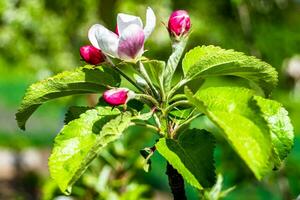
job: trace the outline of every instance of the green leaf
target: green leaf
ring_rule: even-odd
[[[215,182],[216,176],[214,171],[215,169],[214,165],[213,152],[215,145],[215,140],[213,136],[208,132],[204,130],[193,129],[191,130],[187,130],[181,134],[177,140],[162,138],[156,143],[156,147],[158,151],[179,173],[193,186],[199,189],[203,189],[203,187],[211,187]]]
[[[256,58],[251,56],[247,56],[243,53],[230,50],[225,50],[219,47],[211,46],[199,46],[189,51],[185,56],[182,63],[183,71],[186,79],[190,80],[201,77],[203,78],[211,76],[232,75],[240,77],[247,79],[252,82],[259,86],[264,90],[268,96],[277,83],[277,73],[275,69],[270,65]]]
[[[144,108],[145,104],[140,101],[135,99],[131,99],[128,103],[127,101],[127,106],[135,110],[140,111]]]
[[[71,121],[80,117],[80,115],[90,109],[92,109],[92,108],[84,106],[71,106],[68,110],[66,114],[65,115],[64,124],[68,124]]]
[[[254,99],[259,107],[265,120],[268,124],[269,128],[271,132],[271,138],[273,146],[275,153],[275,160],[277,160],[276,167],[279,167],[281,163],[291,150],[293,144],[294,136],[293,131],[293,127],[288,116],[288,112],[283,108],[281,104],[273,100],[265,99],[255,95]]]
[[[160,86],[161,86],[163,81],[162,78],[162,74],[166,64],[165,63],[164,61],[156,60],[148,60],[150,61],[146,61],[142,62],[146,70],[149,75],[150,79],[152,80],[155,85]]]
[[[186,94],[190,102],[196,106],[199,110],[207,115],[211,121],[215,123],[220,128],[222,133],[229,143],[237,153],[245,162],[253,172],[255,176],[259,179],[272,169],[272,164],[270,163],[272,156],[272,146],[269,131],[267,124],[261,115],[260,110],[252,99],[254,92],[251,90],[245,88],[233,87],[212,87],[199,91],[195,96],[186,88]]]
[[[111,107],[97,107],[97,108],[89,110],[85,113],[81,114],[79,118],[72,121],[69,124],[65,125],[55,139],[55,143],[49,161],[49,168],[51,176],[58,184],[62,192],[69,194],[72,186],[84,172],[91,162],[107,144],[119,138],[125,129],[130,125],[131,115],[129,112],[122,113],[117,109],[111,109]]]
[[[165,88],[166,91],[170,91],[169,90],[171,86],[172,79],[177,67],[183,53],[188,40],[188,37],[184,37],[186,38],[182,38],[179,42],[176,41],[172,43],[172,53],[169,58],[166,66],[163,71],[163,84]]]
[[[44,80],[31,85],[28,89],[16,114],[16,118],[18,125],[21,129],[25,130],[25,125],[27,120],[38,107],[47,101],[61,97],[72,95],[81,94],[94,93],[98,93],[103,91],[107,85],[114,86],[118,86],[120,83],[120,78],[111,68],[107,67],[102,67],[86,66],[70,71],[66,71]]]
[[[163,71],[165,67],[166,63],[164,61],[158,60],[143,60],[142,63],[144,67],[152,82],[157,86],[161,86],[163,83],[162,77]],[[126,62],[122,62],[115,65],[119,68],[123,70],[122,71],[126,72],[127,75],[137,82],[137,77],[142,80],[139,82],[145,82],[146,84],[146,81],[141,73],[142,72],[137,71],[138,65],[135,63]]]

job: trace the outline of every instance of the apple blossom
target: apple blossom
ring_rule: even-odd
[[[143,55],[144,51],[144,45],[145,41],[150,35],[154,29],[156,22],[156,18],[154,13],[152,9],[148,7],[146,15],[146,24],[144,28],[142,21],[139,17],[127,14],[119,13],[117,17],[117,27],[118,33],[114,33],[103,26],[99,24],[95,24],[89,29],[88,36],[90,41],[92,45],[98,49],[101,49],[103,53],[109,56],[121,59],[127,61],[135,61]]]

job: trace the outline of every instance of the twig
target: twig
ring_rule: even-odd
[[[142,98],[147,100],[153,103],[154,106],[157,107],[159,106],[159,103],[156,99],[149,95],[143,94],[136,94],[136,98],[138,99]]]
[[[170,105],[165,109],[165,113],[170,113],[168,112],[172,111],[172,109],[178,106],[183,105],[190,105],[190,103],[186,100],[180,100],[182,101],[178,101]]]
[[[176,169],[174,169],[167,161],[166,173],[168,176],[169,185],[174,198],[174,200],[185,200],[187,199],[185,194],[184,181],[182,176],[178,173]]]

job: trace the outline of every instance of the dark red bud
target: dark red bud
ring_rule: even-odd
[[[90,64],[95,65],[96,65],[105,61],[105,57],[103,53],[98,49],[91,45],[88,45],[80,47],[80,54],[84,61]]]
[[[111,105],[115,106],[120,105],[122,105],[126,103],[129,99],[128,95],[129,91],[127,88],[113,88],[115,89],[111,89],[104,92],[103,97],[104,101]]]

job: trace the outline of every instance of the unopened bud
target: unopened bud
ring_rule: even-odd
[[[80,54],[84,61],[90,64],[95,65],[100,64],[98,63],[104,62],[105,58],[104,54],[100,50],[96,48],[91,45],[86,45],[88,46],[82,46],[80,49]]]
[[[111,89],[104,92],[103,97],[104,101],[113,106],[121,105],[126,104],[129,100],[134,98],[135,94],[134,92],[129,90],[130,89],[124,88],[113,88],[115,89]]]
[[[186,10],[175,10],[170,16],[168,24],[168,30],[171,36],[172,36],[177,38],[187,34],[190,29],[191,25],[190,18]]]

